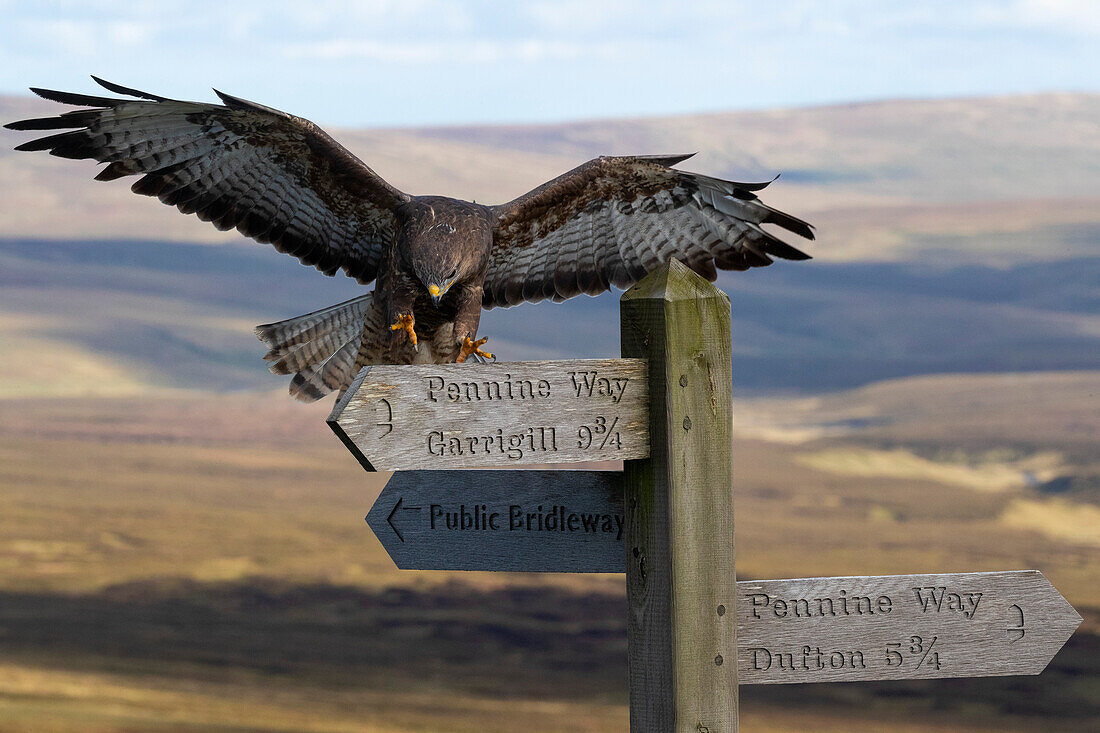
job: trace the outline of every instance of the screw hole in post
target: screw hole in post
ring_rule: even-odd
[[[722,616],[724,615],[726,610],[724,605],[719,605],[717,608],[717,615],[721,617]]]
[[[688,380],[686,375],[681,375],[679,379],[679,383],[681,387],[686,387],[688,383]]]
[[[685,417],[683,421],[683,427],[685,431],[689,431],[692,425],[690,417]]]
[[[715,656],[715,662],[716,666],[721,666],[723,663],[723,658],[721,654]]]

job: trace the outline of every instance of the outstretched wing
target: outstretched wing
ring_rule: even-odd
[[[61,103],[91,107],[47,118],[24,120],[4,125],[15,130],[70,130],[21,144],[15,150],[47,150],[53,155],[69,158],[91,158],[108,164],[95,178],[108,181],[128,175],[143,174],[131,187],[135,193],[151,196],[212,223],[221,231],[236,227],[243,234],[287,253],[331,276],[340,268],[364,284],[375,279],[384,248],[393,238],[396,227],[395,206],[410,198],[390,185],[310,121],[218,92],[225,106],[172,100],[92,78],[108,90],[139,99],[117,99],[32,88],[37,95]]]
[[[741,270],[770,264],[773,257],[800,260],[809,257],[761,227],[770,223],[807,239],[815,238],[810,224],[762,204],[754,193],[769,184],[737,183],[670,168],[691,155],[610,157],[596,158],[509,203],[492,207],[499,220],[484,286],[486,308],[550,299],[560,301],[582,293],[594,295],[614,287],[626,288],[672,257],[680,260],[700,274],[714,281],[717,268]]]

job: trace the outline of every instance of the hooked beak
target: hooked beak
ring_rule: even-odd
[[[441,290],[439,286],[433,284],[428,286],[428,291],[435,305],[438,305],[444,291]]]

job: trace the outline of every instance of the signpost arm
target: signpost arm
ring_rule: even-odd
[[[721,291],[674,259],[636,284],[621,299],[622,357],[648,359],[650,404],[650,457],[625,462],[626,557],[631,733],[714,733],[737,732],[738,700],[731,441],[732,436],[730,310],[729,298]]]

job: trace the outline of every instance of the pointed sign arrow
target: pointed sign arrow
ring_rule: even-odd
[[[649,451],[646,361],[637,359],[604,359],[508,363],[378,366],[365,368],[334,407],[327,423],[367,470],[437,469],[512,466],[646,458]]]
[[[623,513],[619,472],[523,470],[517,471],[396,471],[365,519],[395,562],[402,569],[544,571],[565,572],[621,572],[623,568]]]
[[[919,575],[834,577],[739,582],[737,599],[739,680],[741,684],[787,683],[1040,674],[1083,619],[1038,570],[1023,571]]]

